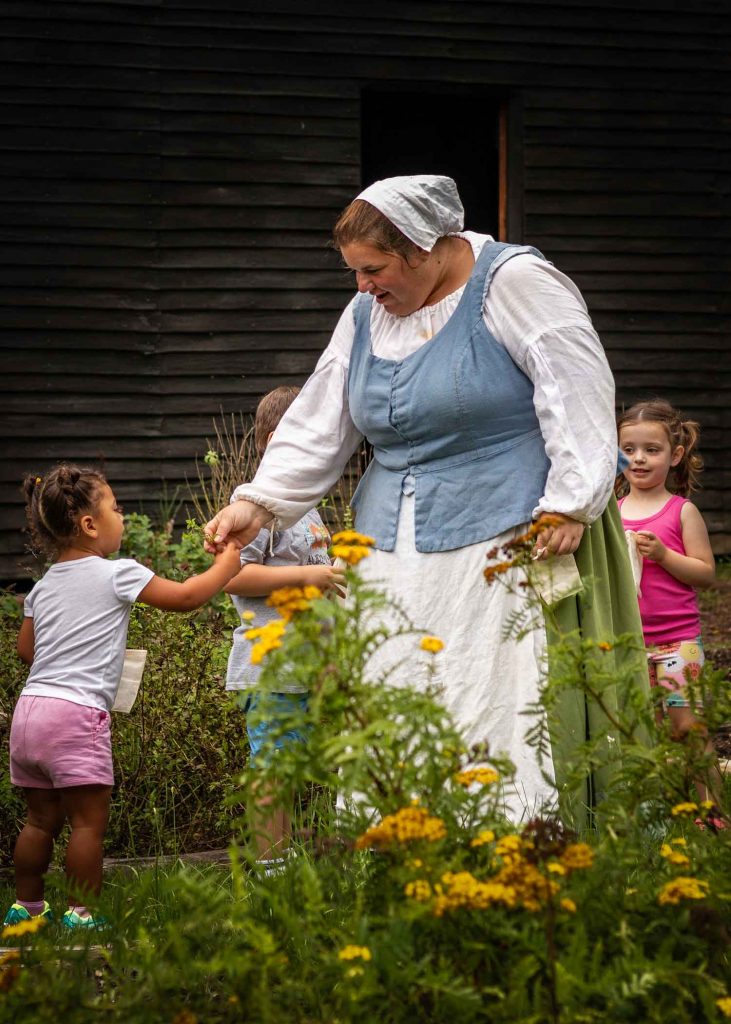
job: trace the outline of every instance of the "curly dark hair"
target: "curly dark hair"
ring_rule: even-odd
[[[77,532],[79,515],[97,510],[103,486],[107,484],[105,477],[97,470],[79,467],[68,463],[60,463],[44,477],[30,474],[25,477],[23,487],[26,498],[26,515],[28,528],[34,547],[49,558],[54,558],[72,541]]]

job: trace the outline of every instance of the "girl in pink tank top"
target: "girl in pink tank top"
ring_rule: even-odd
[[[687,498],[697,484],[703,461],[695,451],[700,431],[696,421],[683,421],[677,410],[661,399],[634,404],[618,421],[619,444],[629,463],[623,475],[620,509],[625,530],[635,532],[638,552],[643,557],[639,602],[652,685],[666,689],[663,703],[671,722],[673,738],[684,741],[689,734],[705,736],[706,751],[712,754],[713,746],[690,706],[685,690],[688,680],[698,678],[704,661],[696,588],[711,586],[715,576],[715,564],[705,524],[699,510]],[[712,829],[725,827],[720,813],[714,805],[705,819]],[[717,768],[712,769],[713,790],[721,788]],[[695,781],[702,801],[708,796],[705,784]]]

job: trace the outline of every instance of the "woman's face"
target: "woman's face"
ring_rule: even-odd
[[[425,304],[434,287],[434,283],[428,271],[429,254],[418,249],[408,264],[402,256],[385,252],[372,245],[354,242],[342,247],[341,255],[348,267],[355,272],[357,287],[360,292],[372,294],[378,304],[383,306],[389,313],[399,316],[409,315]]]

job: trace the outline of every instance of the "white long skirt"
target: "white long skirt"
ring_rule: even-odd
[[[487,741],[491,755],[506,755],[516,767],[515,785],[504,789],[505,811],[515,823],[528,818],[547,805],[555,805],[556,791],[540,770],[553,777],[553,764],[544,757],[541,767],[524,737],[536,720],[521,713],[537,701],[544,664],[546,637],[542,614],[528,608],[523,591],[515,587],[515,593],[498,582],[488,587],[483,575],[487,550],[505,543],[523,529],[513,529],[493,539],[448,552],[426,553],[416,552],[414,530],[414,497],[403,495],[395,551],[375,551],[358,565],[361,576],[397,601],[416,628],[439,637],[446,645],[435,657],[435,673],[430,679],[418,637],[401,637],[385,645],[374,666],[379,673],[393,663],[393,681],[426,686],[435,682],[467,745]],[[531,631],[517,642],[504,636],[505,623],[515,612],[531,619]],[[413,667],[419,662],[425,665],[422,674]]]

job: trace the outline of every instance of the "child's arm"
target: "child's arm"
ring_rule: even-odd
[[[334,590],[341,592],[345,585],[345,576],[343,571],[326,564],[275,566],[264,565],[252,562],[244,566],[240,571],[224,588],[225,592],[232,595],[251,597],[267,596],[279,588],[294,586],[298,587],[315,586],[323,591]]]
[[[681,510],[681,523],[683,543],[686,550],[685,555],[669,549],[650,531],[637,531],[637,546],[640,554],[655,561],[674,577],[687,585],[698,588],[711,586],[715,578],[715,563],[706,527],[700,512],[692,503],[686,501]]]
[[[138,596],[137,600],[160,609],[170,611],[188,611],[198,608],[223,589],[224,585],[236,574],[240,566],[240,548],[235,544],[229,541],[223,551],[214,555],[214,565],[199,575],[193,576],[182,582],[176,582],[156,576],[148,583]]]
[[[22,661],[31,666],[34,659],[34,634],[33,619],[30,617],[24,617],[20,629],[17,642],[17,648],[18,654]]]

